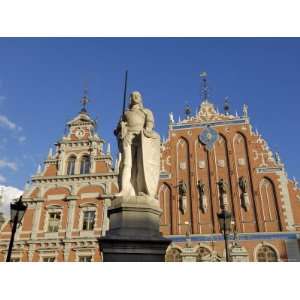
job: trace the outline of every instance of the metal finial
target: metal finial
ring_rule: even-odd
[[[89,103],[88,92],[87,86],[85,86],[82,99],[81,100],[82,107],[81,112],[87,113],[85,112],[87,112],[87,104]]]
[[[186,104],[184,111],[185,111],[186,118],[189,119],[191,114],[191,109],[189,105],[190,104]]]
[[[229,97],[225,97],[224,108],[225,115],[228,115],[229,113],[230,108],[229,103]]]
[[[202,79],[201,88],[201,93],[202,99],[203,101],[207,101],[208,99],[208,92],[207,75],[208,75],[207,72],[204,72],[200,73],[200,78]]]

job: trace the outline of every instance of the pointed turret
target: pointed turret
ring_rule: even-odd
[[[39,167],[35,177],[71,176],[100,173],[111,172],[112,168],[110,167],[112,163],[111,149],[110,145],[107,145],[107,149],[104,153],[103,148],[105,141],[96,133],[97,123],[90,115],[87,110],[87,105],[89,102],[86,89],[81,100],[82,107],[77,115],[67,123],[67,129],[63,137],[55,144],[56,148],[54,152],[50,149],[46,160],[44,163],[45,165],[43,170]],[[43,180],[40,177],[39,180]]]

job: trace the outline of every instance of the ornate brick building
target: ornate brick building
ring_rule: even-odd
[[[96,132],[96,125],[87,112],[85,106],[88,98],[83,98],[84,107],[76,117],[68,123],[68,134],[57,142],[54,154],[51,149],[43,168],[39,167],[36,175],[32,177],[31,185],[25,190],[23,199],[28,205],[21,228],[19,228],[13,253],[13,261],[101,261],[98,243],[98,237],[104,233],[108,225],[106,215],[107,208],[110,204],[109,200],[101,198],[105,194],[110,194],[117,191],[116,177],[112,167],[112,157],[110,151],[110,145],[100,138]],[[5,224],[0,236],[0,259],[2,262],[5,258],[8,239],[10,238],[10,224]]]
[[[190,109],[186,108],[186,119],[175,122],[173,114],[170,114],[168,138],[162,142],[161,157],[161,178],[158,191],[158,195],[163,211],[161,219],[161,232],[173,240],[166,257],[166,261],[224,261],[224,243],[217,216],[220,211],[220,197],[217,183],[222,179],[226,185],[226,200],[234,221],[230,244],[230,253],[233,261],[300,261],[299,245],[300,227],[300,191],[295,180],[289,180],[278,154],[272,153],[263,137],[253,130],[248,115],[248,107],[244,105],[242,116],[231,115],[227,106],[224,113],[219,113],[204,92],[202,102],[195,116],[191,116]],[[86,111],[87,98],[83,97],[83,110],[75,118],[68,123],[68,133],[57,143],[55,152],[50,151],[43,168],[39,168],[31,183],[24,192],[24,200],[29,205],[22,224],[18,231],[13,254],[13,261],[101,261],[98,242],[99,237],[105,234],[108,227],[107,210],[110,204],[109,196],[117,191],[117,168],[113,168],[110,147],[96,134],[96,124]],[[0,261],[4,261],[10,236],[10,225],[6,222],[2,227],[0,234]]]
[[[289,180],[278,153],[272,153],[267,143],[259,133],[253,131],[248,114],[248,107],[244,105],[242,115],[230,115],[228,103],[224,106],[225,114],[219,113],[208,99],[207,92],[206,79],[204,79],[204,97],[196,115],[192,117],[190,107],[186,107],[186,119],[175,122],[173,114],[170,114],[168,139],[162,143],[161,164],[161,180],[159,190],[159,197],[163,211],[161,226],[165,235],[171,235],[174,242],[167,258],[169,260],[181,260],[190,255],[199,261],[204,260],[221,260],[224,256],[224,241],[220,241],[220,227],[217,215],[220,211],[220,196],[217,184],[222,178],[227,187],[226,198],[229,209],[233,216],[232,228],[235,233],[231,237],[230,250],[234,260],[267,261],[300,261],[299,251],[300,217],[300,191],[295,180]],[[184,185],[185,189],[183,193],[179,188]],[[183,236],[188,232],[188,238]]]

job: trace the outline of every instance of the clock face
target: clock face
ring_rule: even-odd
[[[215,143],[218,139],[218,135],[217,131],[210,127],[205,128],[199,136],[199,141],[205,145],[207,150],[211,150],[213,147]]]
[[[81,129],[77,129],[79,130],[76,130],[75,134],[78,139],[79,137],[79,139],[83,137],[84,135],[84,131]]]

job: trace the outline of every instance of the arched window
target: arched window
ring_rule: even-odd
[[[165,261],[168,262],[182,262],[181,251],[179,249],[175,248],[170,248],[172,249],[168,250],[166,256]]]
[[[278,261],[278,257],[276,252],[272,247],[264,245],[265,246],[261,246],[257,252],[257,261],[260,262],[276,262]]]
[[[197,262],[209,261],[208,260],[211,255],[211,253],[208,248],[203,247],[199,247],[199,248],[197,252],[198,256],[197,254]]]
[[[88,156],[83,156],[82,160],[81,161],[80,174],[86,174],[90,173],[90,157]]]
[[[71,156],[68,161],[67,168],[67,175],[74,175],[75,173],[75,168],[76,158],[75,156]]]

